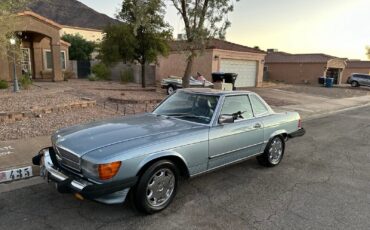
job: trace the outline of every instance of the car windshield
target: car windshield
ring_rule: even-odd
[[[155,109],[153,113],[159,115],[163,115],[177,118],[189,121],[205,124],[209,124],[212,119],[215,110],[218,102],[219,98],[218,96],[205,95],[183,92],[180,91],[173,94],[159,106]]]

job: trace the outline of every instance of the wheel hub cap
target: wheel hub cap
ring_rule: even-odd
[[[280,162],[282,155],[283,150],[283,146],[282,142],[279,138],[275,138],[272,142],[269,151],[269,160],[271,164],[278,164]]]
[[[170,198],[174,190],[175,186],[175,177],[172,171],[168,169],[161,169],[154,173],[153,175],[150,179],[147,186],[146,193],[147,200],[150,205],[154,207],[157,207],[162,205],[166,203]]]

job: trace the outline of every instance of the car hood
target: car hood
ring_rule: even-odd
[[[156,139],[162,135],[167,138],[172,132],[175,133],[194,128],[201,127],[201,125],[162,116],[158,116],[151,114],[144,114],[135,116],[118,118],[110,120],[75,126],[57,131],[52,138],[52,142],[57,146],[72,152],[77,155],[82,156],[85,154],[98,149],[125,142],[131,141],[135,141],[136,139],[145,138],[152,136],[156,136]]]

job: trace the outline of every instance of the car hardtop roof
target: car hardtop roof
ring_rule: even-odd
[[[209,88],[187,88],[185,89],[179,89],[178,91],[197,94],[212,95],[216,96],[231,95],[238,95],[254,93],[250,91],[225,91],[217,90]]]

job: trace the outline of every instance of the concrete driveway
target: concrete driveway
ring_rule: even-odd
[[[163,212],[152,216],[144,216],[130,209],[128,205],[108,206],[89,201],[78,201],[71,196],[58,194],[51,185],[41,184],[0,194],[0,229],[133,229],[370,229],[370,142],[370,107],[309,121],[304,123],[307,133],[304,137],[287,142],[286,156],[280,166],[268,169],[260,167],[254,159],[205,175],[183,182],[173,204]]]

